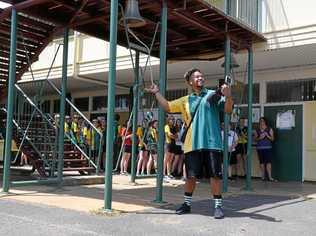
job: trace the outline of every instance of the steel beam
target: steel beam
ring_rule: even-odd
[[[12,146],[11,142],[12,140],[13,124],[12,119],[13,121],[14,103],[14,85],[16,78],[16,58],[17,36],[17,13],[16,9],[12,8],[11,21],[11,32],[10,55],[9,78],[8,84],[8,88],[7,111],[6,133],[5,146],[5,151],[3,177],[3,192],[9,192],[10,167],[11,161],[11,150]]]
[[[252,118],[253,88],[253,50],[251,46],[249,49],[248,47],[248,127],[247,134],[248,132],[247,138],[248,136],[247,149],[247,170],[246,168],[247,173],[246,178],[246,184],[245,189],[248,190],[252,190],[251,184],[252,168]]]
[[[223,166],[223,192],[227,192],[228,188],[228,157],[229,159],[228,152],[228,127],[230,119],[229,114],[225,113],[224,116],[224,139],[223,143],[224,149],[223,157],[224,155]],[[230,76],[231,64],[231,56],[230,39],[229,35],[226,36],[225,47],[225,79],[226,77],[226,76]]]
[[[62,182],[63,177],[64,147],[64,133],[65,111],[66,98],[67,84],[67,77],[68,55],[68,47],[69,33],[69,29],[65,27],[64,33],[63,52],[62,73],[62,77],[60,103],[59,122],[58,151],[58,174],[57,178],[59,183],[61,184]]]
[[[136,174],[136,168],[137,162],[136,164],[137,156],[137,150],[136,150],[138,147],[137,142],[137,138],[136,134],[137,130],[138,110],[139,94],[138,96],[139,80],[139,63],[140,55],[139,51],[136,51],[135,70],[135,78],[133,90],[133,118],[132,125],[133,123],[132,130],[133,135],[132,138],[132,148],[131,167],[131,182],[135,184]]]
[[[112,211],[112,180],[113,158],[114,131],[114,120],[115,98],[115,92],[116,70],[116,66],[117,44],[117,37],[118,15],[118,0],[111,0],[110,17],[110,44],[109,71],[108,94],[107,123],[106,146],[106,163],[105,180],[104,203],[104,211]]]
[[[164,151],[164,144],[165,136],[164,132],[165,116],[165,112],[161,106],[159,106],[158,115],[158,154],[157,167],[156,190],[156,197],[155,202],[162,203],[163,201],[162,195],[163,191],[163,173]],[[166,51],[167,45],[167,25],[168,11],[167,4],[166,0],[162,0],[161,19],[160,43],[160,81],[159,79],[160,93],[165,96],[166,87],[167,65],[167,58],[166,54],[167,50]]]

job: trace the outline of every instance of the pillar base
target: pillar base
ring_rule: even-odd
[[[160,204],[165,204],[169,202],[167,202],[162,200],[158,200],[156,199],[150,202],[153,202],[151,203]]]

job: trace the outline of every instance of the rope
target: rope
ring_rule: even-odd
[[[153,73],[151,59],[151,53],[156,37],[159,28],[160,22],[157,23],[155,29],[152,41],[150,47],[150,48],[141,40],[137,37],[137,36],[128,26],[126,22],[123,5],[119,4],[123,20],[124,27],[126,39],[127,40],[128,48],[132,64],[133,69],[135,74],[135,76],[137,72],[140,77],[140,80],[144,87],[145,87],[145,85],[144,76],[147,69],[148,64],[149,64],[150,74],[150,81],[153,86],[154,84]],[[136,41],[137,41],[146,49],[147,53],[147,57],[145,65],[143,69],[140,66],[140,74],[137,70],[136,72],[136,68],[134,61],[129,35],[132,35]],[[131,120],[133,112],[131,112],[128,122],[126,130],[123,136],[122,144],[120,150],[118,158],[115,169],[112,171],[117,171],[122,156],[123,150],[125,146],[125,141],[127,134],[127,132],[131,125]],[[145,134],[147,134],[148,125],[146,125],[144,134],[140,142],[144,142]],[[151,106],[150,111],[152,113],[154,102],[153,102]],[[141,109],[143,114],[143,118],[145,119],[144,109]],[[152,114],[151,119],[148,119],[148,124],[149,124],[153,117],[153,115]],[[136,84],[135,82],[134,86],[139,86],[140,83]],[[134,94],[134,96],[138,96],[138,94]]]
[[[248,70],[248,61],[246,64],[246,69],[243,76],[243,84],[245,85],[246,81],[247,74]],[[242,103],[244,96],[244,91],[245,87],[243,86],[240,91],[240,103]],[[238,114],[236,124],[233,130],[234,134],[237,134],[236,132],[237,128],[237,124],[239,124],[240,120],[240,114]],[[234,82],[235,80],[236,82],[234,69],[232,66],[231,71],[230,73]],[[228,159],[228,164],[230,163],[230,159],[231,159],[232,152],[229,152]],[[229,78],[228,79],[226,75],[225,82],[229,79]],[[234,141],[235,135],[234,135],[233,139],[233,143]],[[229,74],[228,78],[229,76],[230,76]],[[234,105],[236,105],[235,103]]]

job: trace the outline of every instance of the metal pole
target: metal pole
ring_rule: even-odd
[[[156,197],[155,202],[159,203],[163,202],[162,198],[163,184],[163,173],[164,151],[164,141],[165,137],[164,132],[165,117],[165,113],[161,106],[159,106],[158,115],[158,154],[157,167],[156,190]],[[165,96],[166,85],[167,65],[166,50],[167,42],[167,19],[168,17],[167,4],[165,0],[162,2],[161,17],[161,21],[160,44],[160,79],[159,83],[160,89],[160,93]]]
[[[8,193],[9,189],[10,170],[11,156],[11,145],[13,124],[12,119],[13,121],[14,99],[14,86],[16,75],[16,57],[17,35],[17,14],[16,9],[13,8],[11,18],[11,30],[10,53],[9,77],[8,88],[7,111],[6,131],[5,148],[4,166],[3,175],[3,192]]]
[[[247,134],[248,132],[247,152],[247,168],[246,185],[245,189],[248,190],[252,190],[251,184],[252,166],[252,112],[253,92],[253,51],[252,46],[248,48],[248,127]]]
[[[231,5],[230,0],[225,0],[224,3],[224,9],[226,14],[229,15],[230,15],[230,11]]]
[[[224,149],[223,172],[223,192],[227,192],[228,188],[228,127],[230,119],[229,114],[225,113],[224,116],[224,138],[223,143]],[[230,75],[231,63],[231,56],[230,39],[229,35],[226,36],[225,49],[225,78]]]
[[[139,98],[138,94],[139,76],[139,58],[140,54],[139,51],[136,51],[135,70],[135,80],[133,90],[133,123],[132,134],[133,132],[132,141],[132,150],[131,169],[131,182],[135,184],[136,172],[136,166],[137,152],[136,154],[137,148],[137,138],[136,134],[137,130],[138,110],[138,102]]]
[[[58,147],[58,167],[57,169],[58,171],[57,178],[60,185],[62,182],[63,174],[64,146],[64,132],[65,110],[66,99],[67,83],[67,77],[68,55],[68,47],[69,29],[65,28],[64,32],[63,47],[63,52],[62,73],[62,79],[61,88],[60,103],[59,122],[59,126]]]
[[[106,162],[105,181],[104,204],[104,208],[107,212],[112,210],[112,180],[113,158],[113,154],[114,132],[114,118],[115,96],[115,89],[116,71],[117,35],[118,11],[118,0],[111,0],[110,19],[110,55],[109,59],[110,63],[109,68],[108,94],[107,122],[106,151]]]
[[[260,32],[263,30],[261,29],[262,23],[261,25],[262,19],[261,20],[262,16],[262,0],[257,0],[256,3],[256,31]]]

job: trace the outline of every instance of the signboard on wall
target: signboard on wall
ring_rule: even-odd
[[[276,122],[276,128],[281,129],[293,129],[291,128],[295,127],[295,110],[288,110],[283,112],[279,112],[277,113]]]

